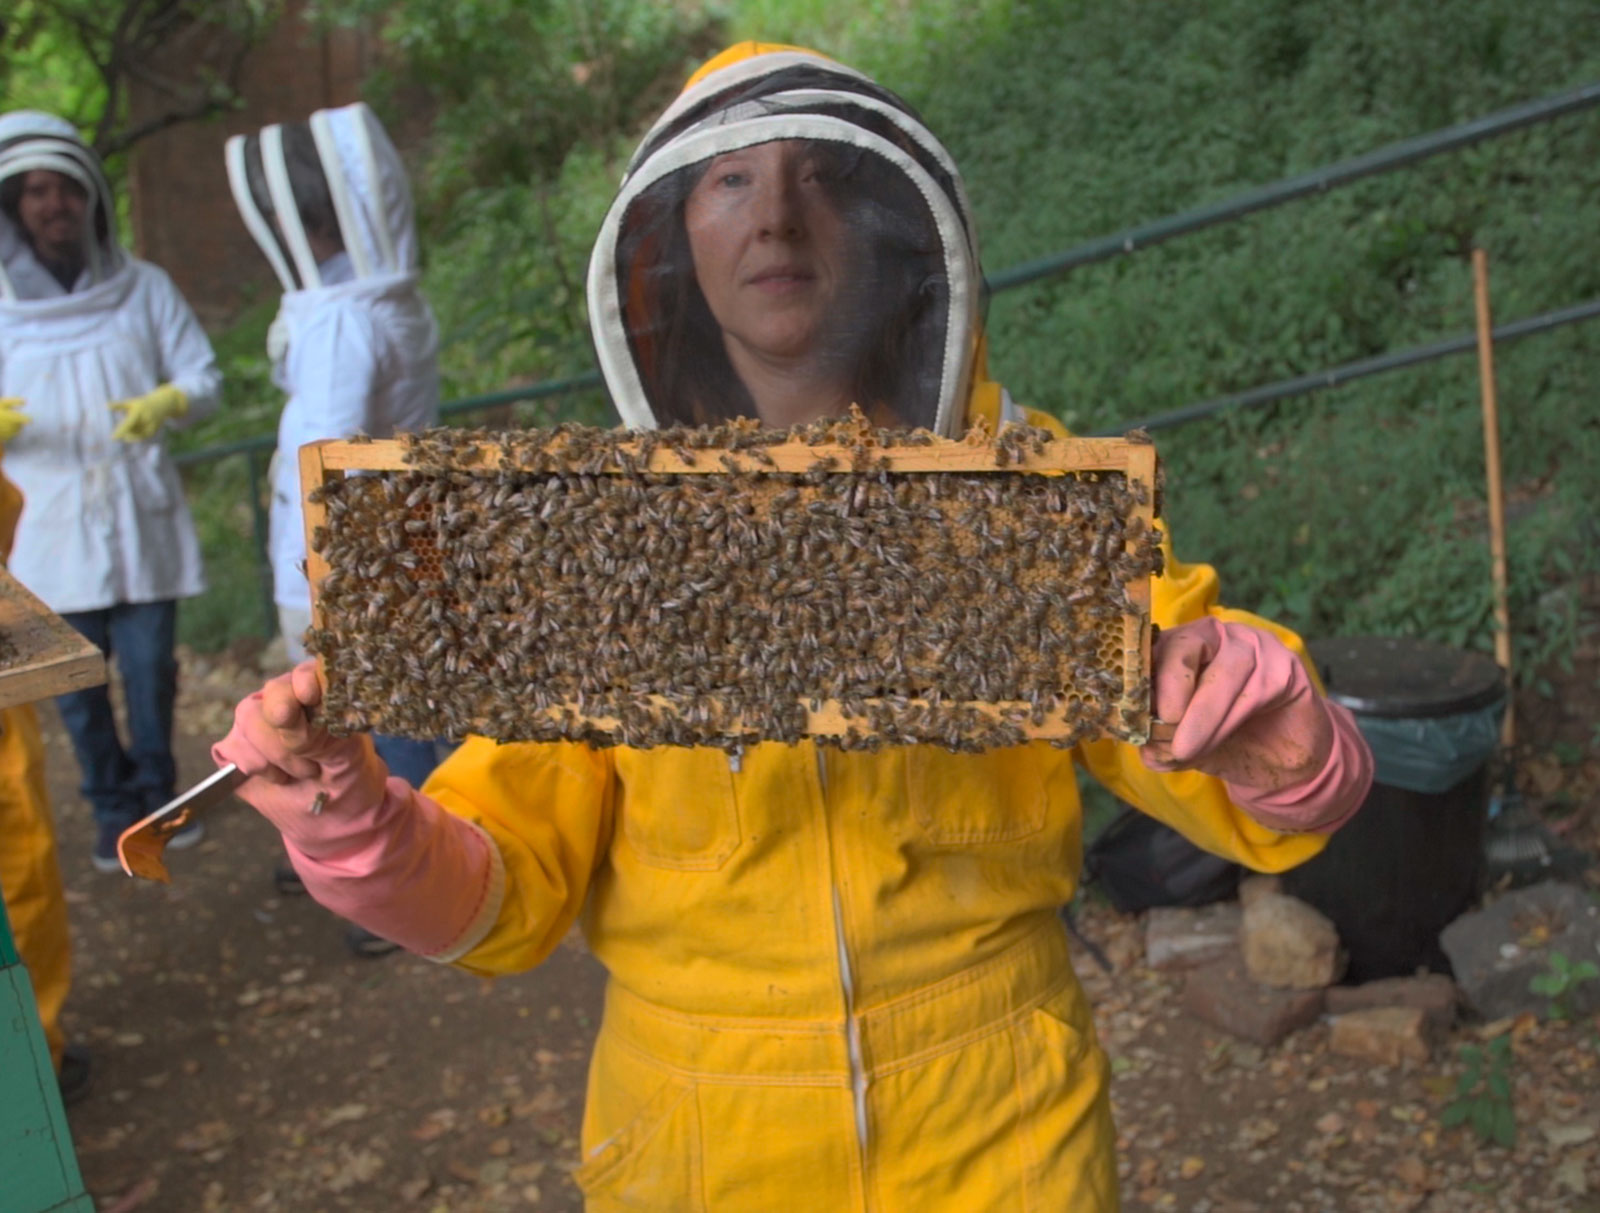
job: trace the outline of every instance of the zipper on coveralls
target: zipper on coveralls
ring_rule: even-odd
[[[863,1180],[865,1184],[866,1153],[868,1140],[866,1094],[867,1082],[862,1054],[859,1022],[855,1014],[853,976],[844,929],[842,909],[837,882],[833,880],[833,860],[831,842],[831,823],[827,810],[827,780],[824,754],[820,746],[815,749],[820,786],[823,797],[824,824],[829,836],[830,887],[840,976],[846,1020],[847,1049],[855,1116],[857,1143],[861,1158]]]

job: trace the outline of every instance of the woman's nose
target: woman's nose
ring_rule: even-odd
[[[804,233],[803,210],[796,185],[787,174],[775,174],[767,177],[758,187],[757,207],[758,231],[762,237],[798,240]]]

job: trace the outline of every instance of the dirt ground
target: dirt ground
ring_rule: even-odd
[[[599,1014],[603,974],[575,938],[533,975],[490,983],[402,955],[358,960],[345,949],[341,924],[305,898],[279,898],[270,881],[278,850],[270,827],[239,805],[216,812],[200,848],[170,857],[176,881],[165,887],[95,873],[89,865],[90,815],[75,793],[76,769],[52,708],[42,708],[74,930],[75,984],[66,1026],[95,1053],[96,1086],[69,1117],[86,1183],[101,1212],[417,1210],[421,1213],[581,1208],[569,1171],[576,1164],[585,1064]],[[1079,922],[1116,965],[1107,975],[1084,953],[1077,958],[1112,1060],[1126,1207],[1213,1213],[1488,1213],[1600,1213],[1600,1018],[1575,1024],[1521,1021],[1461,1027],[1429,1066],[1380,1068],[1329,1053],[1325,1023],[1267,1051],[1232,1040],[1179,1011],[1180,980],[1144,967],[1140,921],[1089,905]],[[1595,746],[1596,653],[1587,650],[1571,678],[1580,692],[1530,706],[1530,783],[1567,839],[1600,856],[1600,747]],[[1514,1150],[1480,1145],[1466,1128],[1442,1129],[1439,1117],[1454,1089],[1460,1046],[1509,1033],[1519,1134]],[[185,782],[209,771],[208,743],[225,730],[233,701],[259,677],[234,665],[189,661],[180,710],[179,763]]]

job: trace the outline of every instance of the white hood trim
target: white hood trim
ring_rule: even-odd
[[[351,257],[357,279],[373,274],[373,267],[365,240],[351,238],[361,231],[350,196],[350,191],[339,155],[336,139],[332,129],[329,115],[325,110],[312,114],[309,124],[328,185],[340,230],[345,236],[345,248]]]
[[[297,285],[268,222],[257,207],[249,189],[245,160],[246,136],[236,135],[228,139],[225,149],[228,180],[236,205],[248,230],[269,262],[286,291],[296,289]]]
[[[640,156],[660,131],[667,127],[681,115],[708,97],[742,83],[792,67],[805,66],[817,68],[868,84],[874,84],[871,77],[820,54],[800,51],[780,51],[754,55],[716,70],[682,92],[655,122],[640,143],[640,148],[630,160],[624,175],[624,180],[637,169]]]
[[[392,280],[413,277],[416,271],[416,245],[410,189],[399,157],[374,115],[363,102],[335,109],[315,111],[308,123],[327,182],[341,236],[359,283],[389,285]],[[324,289],[300,218],[282,149],[283,127],[272,124],[259,133],[262,166],[287,255],[249,190],[245,159],[247,140],[239,135],[229,139],[226,152],[230,189],[247,228],[272,266],[286,293]]]
[[[365,105],[361,103],[354,125],[367,180],[377,206],[378,222],[374,225],[384,264],[390,274],[404,273],[414,269],[414,265],[402,264],[395,233],[390,228],[391,217],[384,204],[383,185],[386,180],[397,179],[404,194],[407,235],[414,246],[414,236],[411,232],[412,219],[409,185],[401,168],[394,148],[385,140],[387,158],[393,162],[391,174],[383,173],[379,162],[377,143],[371,134],[376,120]]]
[[[949,309],[935,427],[937,433],[954,436],[956,423],[963,417],[973,335],[982,288],[967,229],[951,200],[915,159],[895,145],[842,119],[817,115],[764,115],[740,121],[717,122],[716,115],[655,151],[628,179],[605,217],[589,266],[587,296],[601,369],[624,425],[636,429],[658,428],[627,340],[622,303],[618,293],[616,255],[622,222],[633,200],[662,178],[690,165],[739,148],[784,139],[842,142],[875,154],[899,168],[918,189],[929,208],[941,240],[949,289]],[[775,55],[761,56],[763,71],[772,69]]]
[[[321,284],[316,262],[302,226],[282,150],[282,127],[276,124],[264,128],[260,136],[260,148],[264,174],[280,230],[287,244],[301,283],[308,289],[315,289]]]

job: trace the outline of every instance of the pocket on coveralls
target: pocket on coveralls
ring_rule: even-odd
[[[720,869],[737,850],[742,838],[731,769],[724,753],[710,749],[656,750],[634,769],[635,756],[618,753],[618,772],[624,783],[638,783],[622,801],[621,828],[628,845],[646,865],[682,871],[710,871]]]
[[[1050,998],[1013,1024],[1012,1035],[1018,1064],[1016,1088],[1027,1169],[1027,1208],[1043,1210],[1071,1209],[1074,1213],[1114,1213],[1118,1208],[1114,1131],[1109,1104],[1109,1063],[1097,1044],[1088,1006],[1075,986]]]
[[[609,1210],[693,1211],[702,1209],[698,1113],[691,1082],[671,1076],[628,1123],[608,1138],[572,1174],[585,1196],[587,1213],[605,1213]]]
[[[905,748],[907,790],[914,816],[930,841],[944,846],[1010,842],[1029,837],[1043,830],[1047,819],[1047,798],[1043,775],[1037,756],[1027,747],[1012,747],[975,754],[956,754],[930,745]]]

